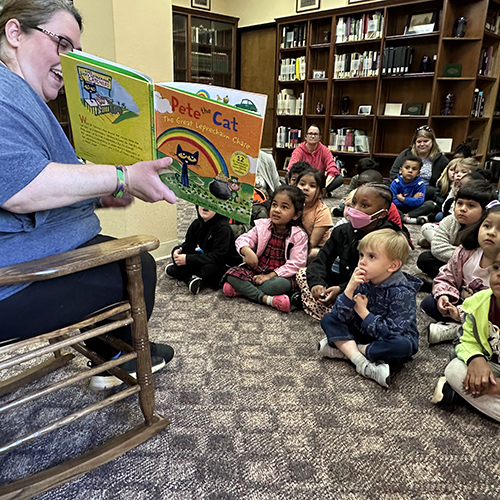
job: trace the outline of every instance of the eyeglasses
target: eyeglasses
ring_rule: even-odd
[[[57,50],[58,54],[66,54],[71,51],[75,49],[74,45],[69,39],[65,37],[39,27],[32,28],[35,29],[57,40]]]
[[[416,130],[416,132],[418,132],[422,130],[428,131],[429,132],[433,132],[433,130],[430,126],[424,125],[425,126],[418,127]]]
[[[319,133],[311,132],[307,132],[306,136],[307,134],[307,136],[316,137],[314,136],[319,136]]]

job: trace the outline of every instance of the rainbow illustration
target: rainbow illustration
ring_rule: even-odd
[[[156,142],[156,149],[169,156],[175,157],[177,145],[180,144],[183,149],[191,152],[199,151],[200,155],[200,159],[198,165],[202,170],[197,170],[198,174],[205,177],[214,177],[221,172],[227,176],[229,175],[226,163],[224,159],[215,146],[202,135],[195,131],[182,127],[174,127],[167,130],[157,137]]]
[[[202,89],[198,91],[196,95],[200,97],[207,98],[205,99],[210,99],[210,96],[207,90]]]

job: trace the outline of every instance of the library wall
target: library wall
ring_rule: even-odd
[[[247,2],[240,0],[211,0],[211,12],[241,18],[238,24],[238,28],[274,22],[274,18],[296,15],[296,0],[277,0],[273,2],[269,2],[269,0],[254,0]],[[329,9],[346,6],[348,0],[321,0],[320,4],[321,9],[308,12],[316,12]],[[172,0],[173,5],[191,8],[191,0]],[[201,14],[204,11],[200,10]]]
[[[85,51],[130,66],[147,74],[157,81],[171,81],[173,76],[172,59],[172,37],[164,34],[172,32],[172,22],[171,1],[158,2],[154,0],[143,0],[139,3],[131,0],[74,0],[75,5],[83,15],[84,27],[82,34],[82,45]],[[177,243],[176,207],[164,202],[149,204],[136,200],[131,206],[124,209],[101,209],[97,212],[100,219],[103,233],[116,237],[121,237],[136,234],[150,234],[160,238],[160,248],[153,252],[156,258],[169,256],[172,249]],[[163,42],[154,44],[159,40]]]

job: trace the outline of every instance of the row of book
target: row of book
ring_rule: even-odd
[[[304,92],[300,93],[299,97],[296,98],[292,89],[282,89],[280,93],[278,93],[277,98],[277,115],[303,115]]]
[[[478,70],[478,74],[484,76],[489,76],[489,72],[493,70],[493,46],[483,49],[482,55],[480,59],[480,65]]]
[[[292,25],[287,25],[283,27],[282,38],[280,46],[282,48],[305,47],[307,39],[307,23],[297,23]]]
[[[293,128],[284,126],[277,127],[276,146],[278,148],[294,148],[298,147],[301,136],[301,129],[297,128]]]
[[[413,48],[410,46],[401,46],[399,47],[386,47],[383,52],[382,59],[381,72],[382,76],[389,75],[395,75],[407,73],[409,72],[413,58]]]
[[[366,51],[362,53],[336,54],[335,56],[334,77],[336,79],[378,76],[379,66],[379,52],[375,51]]]
[[[376,12],[355,17],[354,16],[340,17],[338,20],[336,28],[336,43],[340,43],[352,41],[357,41],[381,38],[383,22],[384,17],[381,11]]]
[[[351,128],[344,127],[337,129],[331,129],[329,135],[329,149],[334,152],[369,153],[370,149],[369,142],[369,138],[366,134],[365,131]]]
[[[471,112],[471,117],[479,118],[483,117],[484,111],[484,104],[485,100],[483,91],[480,91],[477,87],[474,91],[473,102]]]
[[[289,81],[304,80],[306,76],[306,60],[305,55],[297,58],[286,58],[280,60],[280,67],[278,79],[280,81]]]
[[[229,72],[229,57],[227,53],[219,52],[208,53],[192,52],[191,55],[191,67],[192,71],[199,72],[197,71],[210,72],[214,71],[216,72],[225,73]]]
[[[500,12],[496,10],[488,10],[488,11],[485,23],[485,28],[493,33],[500,34]]]

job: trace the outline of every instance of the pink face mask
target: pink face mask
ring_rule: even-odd
[[[356,229],[360,229],[367,226],[374,220],[373,217],[379,213],[384,211],[384,208],[378,211],[371,215],[366,214],[356,209],[352,208],[347,208],[347,212],[348,218],[352,226]]]

